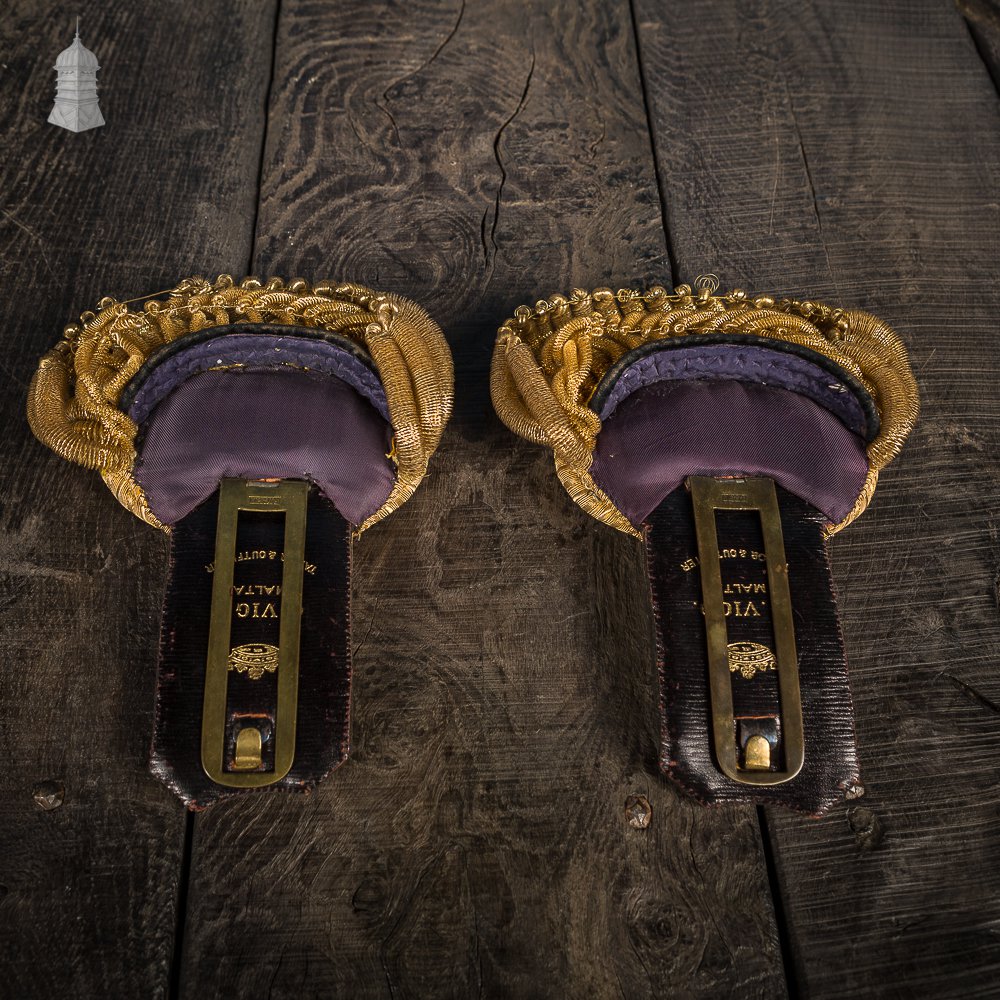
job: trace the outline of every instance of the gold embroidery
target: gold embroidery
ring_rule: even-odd
[[[869,313],[812,302],[759,296],[751,299],[741,289],[717,296],[718,279],[708,275],[693,287],[680,284],[672,294],[660,286],[645,291],[600,289],[590,292],[580,289],[537,302],[534,307],[522,306],[500,327],[492,361],[491,394],[499,417],[514,433],[553,449],[558,476],[573,500],[592,516],[636,537],[642,536],[592,480],[589,471],[600,425],[599,417],[587,406],[603,375],[627,352],[650,341],[703,334],[767,337],[803,346],[829,358],[861,382],[872,397],[880,415],[880,431],[867,448],[871,471],[855,506],[844,521],[827,529],[831,534],[848,524],[864,510],[873,495],[878,472],[898,454],[919,413],[918,393],[904,345],[890,327]]]
[[[322,283],[311,286],[302,280],[246,278],[238,284],[227,274],[211,282],[201,277],[186,278],[173,289],[147,297],[141,311],[130,311],[128,303],[104,297],[95,312],[83,312],[79,322],[65,327],[63,340],[43,357],[29,389],[26,413],[35,436],[64,458],[98,471],[118,500],[133,513],[154,526],[168,530],[155,517],[133,475],[137,425],[117,407],[123,389],[156,348],[202,329],[232,324],[284,324],[335,332],[350,339],[371,356],[385,389],[394,438],[394,460],[399,475],[386,503],[357,529],[359,533],[391,513],[411,496],[424,475],[453,405],[453,370],[451,356],[442,332],[425,311],[402,296],[374,291],[359,285]]]

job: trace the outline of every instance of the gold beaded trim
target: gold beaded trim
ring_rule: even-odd
[[[830,358],[861,382],[874,399],[882,423],[877,437],[867,446],[870,472],[853,511],[842,522],[827,529],[832,534],[851,522],[864,510],[873,495],[879,471],[897,455],[916,420],[919,408],[918,392],[903,343],[887,324],[863,311],[830,307],[821,303],[761,296],[750,299],[742,289],[717,296],[718,278],[705,275],[692,286],[680,285],[671,294],[659,286],[646,291],[598,289],[590,293],[580,289],[519,308],[499,329],[492,362],[491,395],[499,417],[515,433],[553,449],[557,474],[573,500],[592,516],[638,538],[640,533],[594,482],[589,472],[601,422],[587,405],[606,371],[625,353],[649,341],[702,334],[740,334],[777,339],[804,346]]]
[[[129,510],[152,525],[167,530],[154,515],[133,475],[137,424],[117,407],[122,391],[153,351],[165,344],[202,329],[236,323],[292,325],[339,333],[367,351],[376,366],[385,390],[394,437],[391,456],[397,467],[397,481],[385,504],[358,528],[359,533],[389,515],[411,496],[422,478],[452,409],[453,371],[451,356],[441,330],[421,307],[398,295],[374,291],[359,285],[322,283],[311,286],[300,278],[287,283],[276,277],[263,282],[250,276],[238,284],[227,274],[211,282],[198,276],[182,280],[175,288],[147,297],[142,311],[130,311],[127,303],[104,297],[95,312],[83,312],[79,323],[66,326],[63,339],[43,357],[30,385],[26,412],[33,432],[45,444],[70,461],[98,470],[118,500]]]

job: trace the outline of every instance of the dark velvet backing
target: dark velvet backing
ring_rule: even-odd
[[[825,517],[803,500],[777,486],[793,609],[803,712],[805,762],[798,776],[780,785],[756,787],[736,782],[722,773],[714,761],[705,628],[692,501],[684,485],[670,493],[647,520],[645,534],[654,610],[661,708],[661,769],[677,784],[704,803],[745,802],[781,804],[812,815],[819,815],[842,797],[846,787],[858,780],[858,762],[848,673],[823,529]],[[772,646],[767,592],[759,586],[767,580],[759,518],[756,514],[717,512],[717,529],[722,570],[725,600],[731,605],[727,623],[729,641],[757,641]],[[756,732],[772,740],[781,728],[771,720],[780,714],[775,673],[766,671],[748,679],[731,674],[739,744]]]
[[[217,785],[206,775],[201,762],[202,706],[211,605],[218,491],[173,527],[167,590],[162,621],[151,770],[195,810],[243,790]],[[307,516],[295,759],[287,776],[266,788],[308,789],[346,759],[349,750],[350,670],[350,590],[351,526],[314,486],[310,491]],[[282,583],[283,517],[242,512],[238,524],[232,645],[256,642],[279,644],[280,596],[267,590]],[[265,770],[273,763],[276,686],[274,674],[255,679],[230,671],[224,761],[232,760],[237,722],[242,719],[258,726],[264,736],[263,757]]]

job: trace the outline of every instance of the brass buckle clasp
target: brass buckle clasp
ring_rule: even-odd
[[[720,479],[695,476],[687,479],[692,498],[698,549],[707,644],[710,696],[715,754],[721,771],[736,782],[754,785],[776,785],[794,778],[804,763],[803,722],[794,623],[779,508],[773,479],[745,478]],[[771,770],[771,748],[766,739],[758,735],[750,736],[744,747],[737,748],[730,655],[716,520],[717,510],[756,511],[760,516],[766,564],[780,703],[781,743],[784,768]]]
[[[296,480],[259,481],[239,479],[223,479],[220,486],[202,725],[201,756],[203,769],[214,782],[228,787],[260,787],[275,783],[289,772],[295,756],[299,662],[308,482]],[[238,517],[241,511],[285,513],[277,648],[262,644],[231,649]],[[235,659],[250,678],[276,672],[276,702],[274,710],[274,768],[263,770],[261,730],[244,722],[237,732],[229,769],[225,767],[229,676]]]

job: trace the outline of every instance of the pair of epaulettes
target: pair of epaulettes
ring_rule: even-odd
[[[490,380],[494,408],[510,430],[552,449],[559,478],[574,501],[592,516],[645,542],[654,613],[662,725],[660,767],[701,802],[775,802],[818,815],[857,785],[859,770],[847,669],[825,540],[860,514],[871,500],[879,471],[898,453],[917,416],[919,399],[905,349],[890,327],[865,312],[804,301],[716,293],[716,281],[700,279],[696,288],[576,291],[520,308],[499,328]],[[97,470],[125,508],[171,535],[170,570],[162,622],[151,768],[194,809],[243,788],[310,788],[348,756],[351,676],[350,577],[352,539],[406,502],[423,478],[452,409],[452,358],[441,330],[422,308],[402,297],[353,285],[222,278],[191,278],[132,311],[126,303],[104,298],[42,360],[29,392],[28,415],[34,434],[63,457]]]

